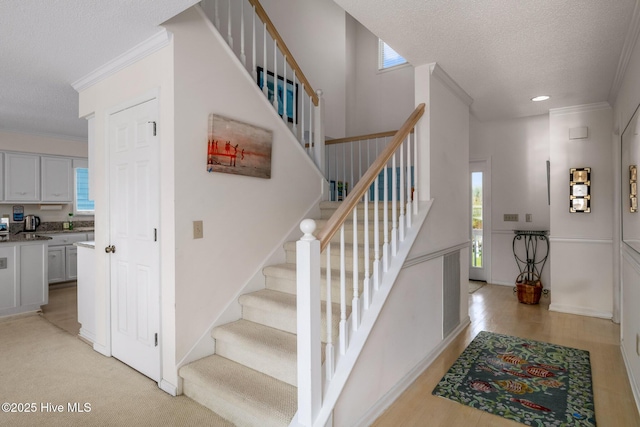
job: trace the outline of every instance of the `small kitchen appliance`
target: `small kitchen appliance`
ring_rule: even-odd
[[[9,218],[0,218],[0,235],[7,234],[8,234],[9,230]]]
[[[27,215],[25,216],[24,227],[24,231],[27,232],[35,232],[37,228],[40,224],[40,219],[38,216],[32,215]]]

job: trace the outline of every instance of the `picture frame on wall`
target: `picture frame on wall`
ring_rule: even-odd
[[[286,95],[287,99],[286,106],[287,110],[286,113],[288,122],[293,123],[295,118],[296,124],[298,121],[298,84],[288,79],[287,78],[286,87]],[[282,117],[284,113],[284,104],[285,84],[283,76],[277,75],[277,88],[278,114]],[[267,71],[266,76],[266,80],[268,95],[267,95],[269,102],[273,104],[274,100],[274,73],[270,71]],[[257,83],[261,90],[264,88],[265,75],[263,67],[257,66]]]
[[[591,168],[587,167],[583,168],[570,168],[570,193],[569,197],[570,201],[570,213],[591,213],[591,194],[590,190],[591,184]]]

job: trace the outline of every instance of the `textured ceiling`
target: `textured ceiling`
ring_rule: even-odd
[[[158,25],[194,4],[198,0],[0,0],[0,129],[39,133],[76,138],[87,138],[86,120],[78,118],[78,93],[72,88],[71,84],[160,31]]]
[[[612,100],[611,93],[626,37],[629,30],[637,0],[340,0],[334,1],[407,59],[414,66],[436,62],[474,99],[470,111],[481,120],[488,120],[517,117],[546,113],[550,109]],[[551,95],[550,101],[532,103],[529,98],[542,94]]]
[[[545,113],[548,109],[610,100],[620,57],[638,0],[334,0],[343,8],[415,65],[437,62],[473,99],[472,112],[481,120],[516,117]],[[0,129],[38,133],[86,139],[86,121],[78,118],[78,95],[71,84],[158,32],[158,25],[194,4],[197,0],[0,0]],[[537,94],[550,94],[552,99],[542,103],[531,103],[528,99]]]

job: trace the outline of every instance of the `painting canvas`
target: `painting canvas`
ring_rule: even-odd
[[[272,131],[210,113],[209,119],[207,153],[207,171],[249,176],[269,179],[271,171]]]
[[[287,98],[286,102],[287,114],[287,121],[293,123],[294,117],[297,124],[297,118],[298,84],[295,84],[295,89],[294,86],[293,81],[287,79],[286,90],[286,94]],[[282,118],[284,111],[284,79],[282,76],[278,76],[277,94],[278,106],[278,113]],[[273,105],[274,97],[274,73],[269,71],[267,73],[267,79],[268,99]],[[262,90],[264,86],[264,71],[262,67],[257,67],[257,84]],[[294,107],[295,109],[295,117],[294,114]]]

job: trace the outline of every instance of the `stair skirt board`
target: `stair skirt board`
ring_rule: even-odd
[[[239,426],[288,426],[297,411],[297,327],[295,242],[286,242],[284,246],[287,262],[283,264],[271,265],[264,268],[265,288],[239,296],[238,301],[242,307],[242,319],[213,328],[210,335],[215,341],[216,354],[208,356],[180,368],[184,394]],[[340,251],[334,243],[331,250],[332,330],[333,342],[337,342],[340,316]],[[347,297],[347,320],[351,313],[350,303],[353,297],[353,245],[349,242],[345,246],[345,285]],[[321,291],[321,335],[323,342],[321,356],[324,361],[327,332],[326,317],[326,268],[322,268]],[[334,202],[319,202],[323,218],[328,217],[341,204]],[[358,247],[359,281],[364,277],[364,250],[362,246]],[[327,266],[324,252],[321,266]],[[345,229],[352,230],[352,224],[347,223]],[[351,231],[345,231],[345,237],[351,235]],[[362,295],[362,283],[357,292]],[[374,252],[370,250],[370,257],[374,257]],[[373,275],[372,264],[369,273]],[[322,226],[327,222],[320,220]]]

